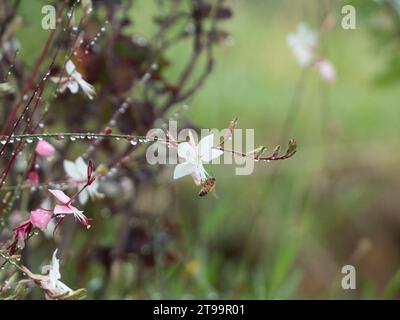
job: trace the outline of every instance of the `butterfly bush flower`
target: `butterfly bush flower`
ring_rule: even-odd
[[[88,166],[85,162],[82,157],[78,157],[74,162],[68,160],[64,160],[63,164],[65,172],[71,179],[73,183],[77,183],[79,188],[83,188],[86,184],[87,180],[87,176]],[[86,186],[79,195],[79,200],[81,204],[85,204],[89,198],[94,199],[103,197],[103,194],[98,192],[99,184],[98,180],[94,180],[90,185]]]
[[[59,92],[64,92],[68,88],[72,94],[76,94],[79,90],[79,86],[86,95],[89,99],[93,99],[94,94],[95,96],[95,91],[93,86],[82,78],[82,75],[77,71],[74,63],[70,60],[68,60],[65,67],[67,72],[69,76],[67,77],[51,77],[52,81],[60,84]]]
[[[53,156],[55,152],[55,149],[51,144],[44,140],[40,140],[42,141],[39,141],[36,147],[35,152],[40,156],[48,158]]]
[[[184,162],[179,164],[175,167],[173,179],[177,179],[187,175],[191,175],[196,185],[200,185],[203,181],[207,179],[208,174],[204,168],[203,163],[208,163],[215,159],[223,154],[223,151],[217,149],[213,147],[214,140],[214,136],[212,134],[205,137],[196,145],[194,141],[193,136],[189,133],[190,142],[184,142],[178,144],[178,156],[184,160]]]
[[[290,33],[287,38],[287,42],[289,46],[296,58],[299,64],[303,67],[309,66],[315,59],[315,50],[318,38],[318,34],[309,28],[305,23],[299,24],[295,33]]]
[[[315,66],[319,72],[323,80],[328,83],[333,83],[336,79],[336,71],[334,66],[331,61],[327,60],[328,59],[325,59],[315,62]]]
[[[79,290],[75,291],[70,288],[60,280],[61,278],[59,260],[56,255],[58,250],[56,249],[53,254],[51,264],[43,266],[42,269],[41,275],[32,273],[29,269],[24,266],[22,266],[23,271],[27,274],[27,276],[40,286],[44,291],[46,299],[50,300],[63,299],[71,299],[79,297],[77,296],[84,290]]]
[[[66,195],[63,191],[59,190],[55,190],[49,189],[49,191],[58,201],[62,203],[61,205],[55,205],[53,212],[55,215],[62,216],[64,215],[73,214],[76,219],[88,228],[90,228],[87,217],[82,213],[84,212],[80,210],[72,205],[72,199]]]

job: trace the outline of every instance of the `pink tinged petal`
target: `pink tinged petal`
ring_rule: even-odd
[[[58,200],[64,204],[64,205],[69,203],[71,201],[70,197],[67,196],[63,191],[59,190],[57,190],[49,189],[48,191],[53,194],[53,196],[57,198]]]
[[[50,77],[50,80],[55,83],[57,84],[58,83],[62,81],[62,79],[65,79],[62,77]]]
[[[196,155],[196,150],[192,147],[190,143],[186,142],[184,142],[178,144],[178,153],[179,157],[180,157],[187,160],[188,161],[195,161]]]
[[[60,215],[73,214],[74,212],[73,208],[71,206],[61,205],[56,205],[54,208],[53,213],[57,215]]]
[[[238,123],[238,119],[236,116],[230,123],[224,136],[223,142],[224,140],[224,142],[231,138],[234,131],[235,130]]]
[[[50,157],[54,155],[55,151],[55,149],[51,144],[44,140],[42,140],[38,142],[38,143],[35,150],[38,155],[45,157]]]
[[[90,225],[88,225],[88,221],[87,217],[83,214],[83,211],[81,211],[75,207],[71,206],[71,207],[73,211],[74,217],[80,222],[88,228],[90,228]]]
[[[68,88],[72,94],[76,94],[78,92],[79,88],[79,86],[77,82],[75,81],[70,81],[67,85]]]
[[[20,249],[24,249],[25,245],[25,233],[21,231],[19,231],[18,234],[18,248]]]
[[[47,211],[40,209],[36,209],[38,210],[31,211],[30,216],[30,220],[33,226],[34,226],[42,230],[44,230],[46,229],[48,224],[52,218],[51,213],[50,215]]]
[[[328,60],[321,60],[323,61],[318,61],[315,65],[321,76],[323,80],[324,80],[328,83],[332,83],[333,82],[336,80],[336,71],[334,65]]]
[[[175,168],[173,177],[174,179],[178,179],[184,176],[192,174],[196,169],[196,168],[193,164],[185,162],[185,163],[178,164]]]
[[[63,93],[65,92],[68,87],[68,83],[64,83],[66,84],[61,84],[58,90],[58,92]]]
[[[167,136],[169,140],[168,142],[168,146],[171,148],[177,148],[178,146],[177,140],[175,138],[169,130],[167,132]]]
[[[26,235],[30,230],[31,228],[31,224],[30,220],[25,220],[27,221],[23,221],[18,227],[14,229],[14,234],[15,234],[17,238],[17,242],[18,248],[22,249],[25,247],[25,243]]]

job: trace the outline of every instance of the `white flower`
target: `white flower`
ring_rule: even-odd
[[[40,280],[40,284],[43,289],[51,295],[46,294],[46,299],[52,299],[54,297],[66,294],[74,291],[66,285],[60,281],[61,275],[59,269],[59,260],[56,256],[58,248],[53,252],[52,261],[51,265],[47,265],[43,266],[42,271],[43,275]]]
[[[315,49],[317,42],[318,34],[312,30],[304,23],[300,23],[297,28],[296,33],[290,33],[287,37],[287,42],[293,53],[301,66],[308,66],[314,61],[315,57]]]
[[[83,289],[74,290],[70,288],[59,279],[61,279],[59,260],[56,255],[57,253],[57,249],[53,252],[52,261],[50,265],[46,265],[42,267],[42,274],[35,274],[26,267],[21,264],[21,268],[26,275],[38,285],[43,289],[46,299],[51,300],[56,300],[60,299],[67,300],[84,298],[85,290]]]
[[[88,166],[87,165],[82,158],[83,157],[79,157],[73,162],[68,160],[64,160],[63,164],[66,174],[71,178],[74,183],[77,183],[79,188],[83,188],[87,181],[87,170]],[[94,180],[91,185],[86,187],[79,195],[79,200],[81,204],[85,204],[89,197],[93,199],[100,198],[104,195],[98,192],[99,185],[98,180]]]
[[[70,60],[68,60],[65,67],[69,77],[51,77],[51,80],[56,83],[60,83],[60,92],[64,92],[68,88],[70,92],[74,94],[78,92],[80,86],[82,91],[87,95],[89,99],[93,99],[94,94],[95,96],[95,91],[93,86],[82,78],[82,75],[77,71],[74,63]]]
[[[203,163],[207,163],[220,156],[223,154],[223,151],[212,147],[214,138],[212,134],[207,136],[200,140],[199,144],[196,145],[191,134],[189,134],[190,142],[184,142],[178,144],[178,154],[180,158],[184,159],[184,162],[179,164],[175,167],[173,179],[177,179],[187,175],[192,175],[194,182],[198,185],[200,184],[207,178],[208,174],[204,168]]]

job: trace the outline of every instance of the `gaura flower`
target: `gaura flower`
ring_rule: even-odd
[[[83,188],[87,181],[87,176],[88,166],[85,162],[82,157],[78,157],[74,162],[68,160],[64,160],[63,164],[66,174],[71,178],[73,182],[78,184],[78,188]],[[88,200],[88,198],[94,199],[103,197],[102,193],[98,192],[99,184],[98,180],[94,180],[91,184],[84,189],[79,195],[79,200],[81,204],[85,204]]]
[[[36,147],[35,151],[39,156],[46,157],[51,157],[54,155],[55,151],[55,149],[51,144],[44,140],[40,140],[42,141],[39,141]]]
[[[43,209],[37,209],[30,212],[30,221],[32,225],[42,230],[46,230],[49,223],[52,218],[52,214],[50,212]]]
[[[42,267],[42,274],[47,274],[47,277],[43,277],[41,281],[41,285],[44,290],[51,292],[55,296],[67,293],[73,290],[60,281],[61,275],[59,269],[59,260],[56,255],[58,250],[57,248],[53,253],[52,260],[52,265],[46,265]]]
[[[45,294],[46,299],[50,300],[63,299],[74,299],[79,298],[79,295],[85,291],[82,289],[75,291],[70,288],[60,280],[61,278],[59,262],[56,255],[57,253],[57,248],[53,254],[51,264],[43,266],[41,275],[32,273],[29,269],[24,266],[21,267],[26,274],[31,279],[43,289]]]
[[[178,144],[178,156],[184,160],[184,162],[179,164],[175,167],[173,179],[177,179],[187,175],[192,175],[194,182],[199,186],[203,181],[207,179],[208,174],[204,168],[203,163],[208,163],[214,159],[222,155],[223,151],[213,147],[213,143],[214,137],[212,134],[207,136],[200,140],[199,144],[196,145],[192,136],[190,132],[189,134],[190,142],[184,142]]]
[[[61,205],[55,205],[53,212],[55,215],[59,215],[63,216],[64,215],[73,214],[76,219],[88,228],[90,228],[87,217],[83,214],[83,211],[81,211],[77,208],[73,206],[72,205],[72,199],[66,195],[63,191],[59,190],[55,190],[49,189],[49,191],[58,201],[62,203]]]
[[[325,59],[315,62],[315,66],[319,72],[323,80],[327,82],[328,83],[333,83],[336,79],[336,71],[334,66],[331,61],[327,60],[328,59]]]
[[[60,84],[59,92],[64,92],[68,88],[73,95],[78,92],[80,86],[82,91],[87,95],[89,99],[93,99],[94,94],[95,96],[95,91],[93,86],[82,78],[82,75],[77,71],[74,63],[70,60],[68,60],[65,67],[67,72],[69,76],[67,77],[51,77],[52,81]]]
[[[297,31],[294,33],[290,33],[287,37],[287,41],[288,45],[292,51],[296,58],[299,64],[304,67],[309,66],[315,59],[315,49],[317,42],[318,34],[312,30],[304,23],[300,23],[297,28]]]
[[[23,249],[25,246],[25,241],[32,230],[32,224],[30,220],[27,220],[22,222],[19,226],[13,229],[14,239],[13,243],[8,247],[9,253],[10,255],[14,254],[18,247],[19,249]]]

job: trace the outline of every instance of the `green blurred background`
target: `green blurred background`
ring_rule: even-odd
[[[343,30],[340,25],[342,1],[298,0],[272,1],[228,1],[234,12],[233,18],[223,23],[231,38],[215,50],[216,66],[205,85],[188,103],[189,111],[180,117],[188,117],[201,128],[225,128],[234,115],[239,117],[239,127],[255,129],[256,145],[267,145],[271,151],[277,143],[284,145],[292,136],[298,141],[298,152],[292,159],[278,163],[257,163],[251,176],[236,176],[232,165],[216,165],[210,169],[217,177],[217,197],[200,198],[190,178],[171,182],[172,166],[150,187],[146,197],[134,204],[161,212],[180,227],[180,239],[171,245],[180,254],[177,262],[169,267],[161,265],[139,272],[134,262],[120,262],[113,265],[107,298],[253,298],[257,299],[314,298],[393,298],[399,296],[400,230],[399,194],[400,190],[400,141],[400,91],[396,81],[383,85],[375,80],[380,71],[386,67],[393,48],[383,48],[374,33],[374,26],[387,23],[388,19],[374,1],[352,1],[357,10],[357,30]],[[329,85],[323,82],[315,70],[309,70],[304,76],[286,43],[287,34],[295,30],[299,22],[304,21],[317,30],[327,7],[336,21],[331,31],[320,35],[324,55],[334,63],[338,77],[336,83]],[[77,279],[72,261],[65,261],[63,278],[70,286],[85,285],[93,298],[103,276],[101,268],[93,264],[85,281]],[[132,12],[135,23],[131,30],[151,34],[152,16],[158,2],[138,0]],[[346,264],[354,265],[357,272],[357,290],[343,290],[341,268]],[[183,45],[168,53],[172,61],[187,60],[187,48]],[[105,244],[113,241],[112,229],[109,225],[99,240]],[[286,118],[297,109],[290,128],[282,133]],[[27,32],[26,48],[40,40],[40,35],[33,41]],[[24,1],[23,8],[28,11],[34,5],[34,1]],[[176,62],[170,72],[172,78],[180,68]],[[28,60],[34,49],[20,52]]]

